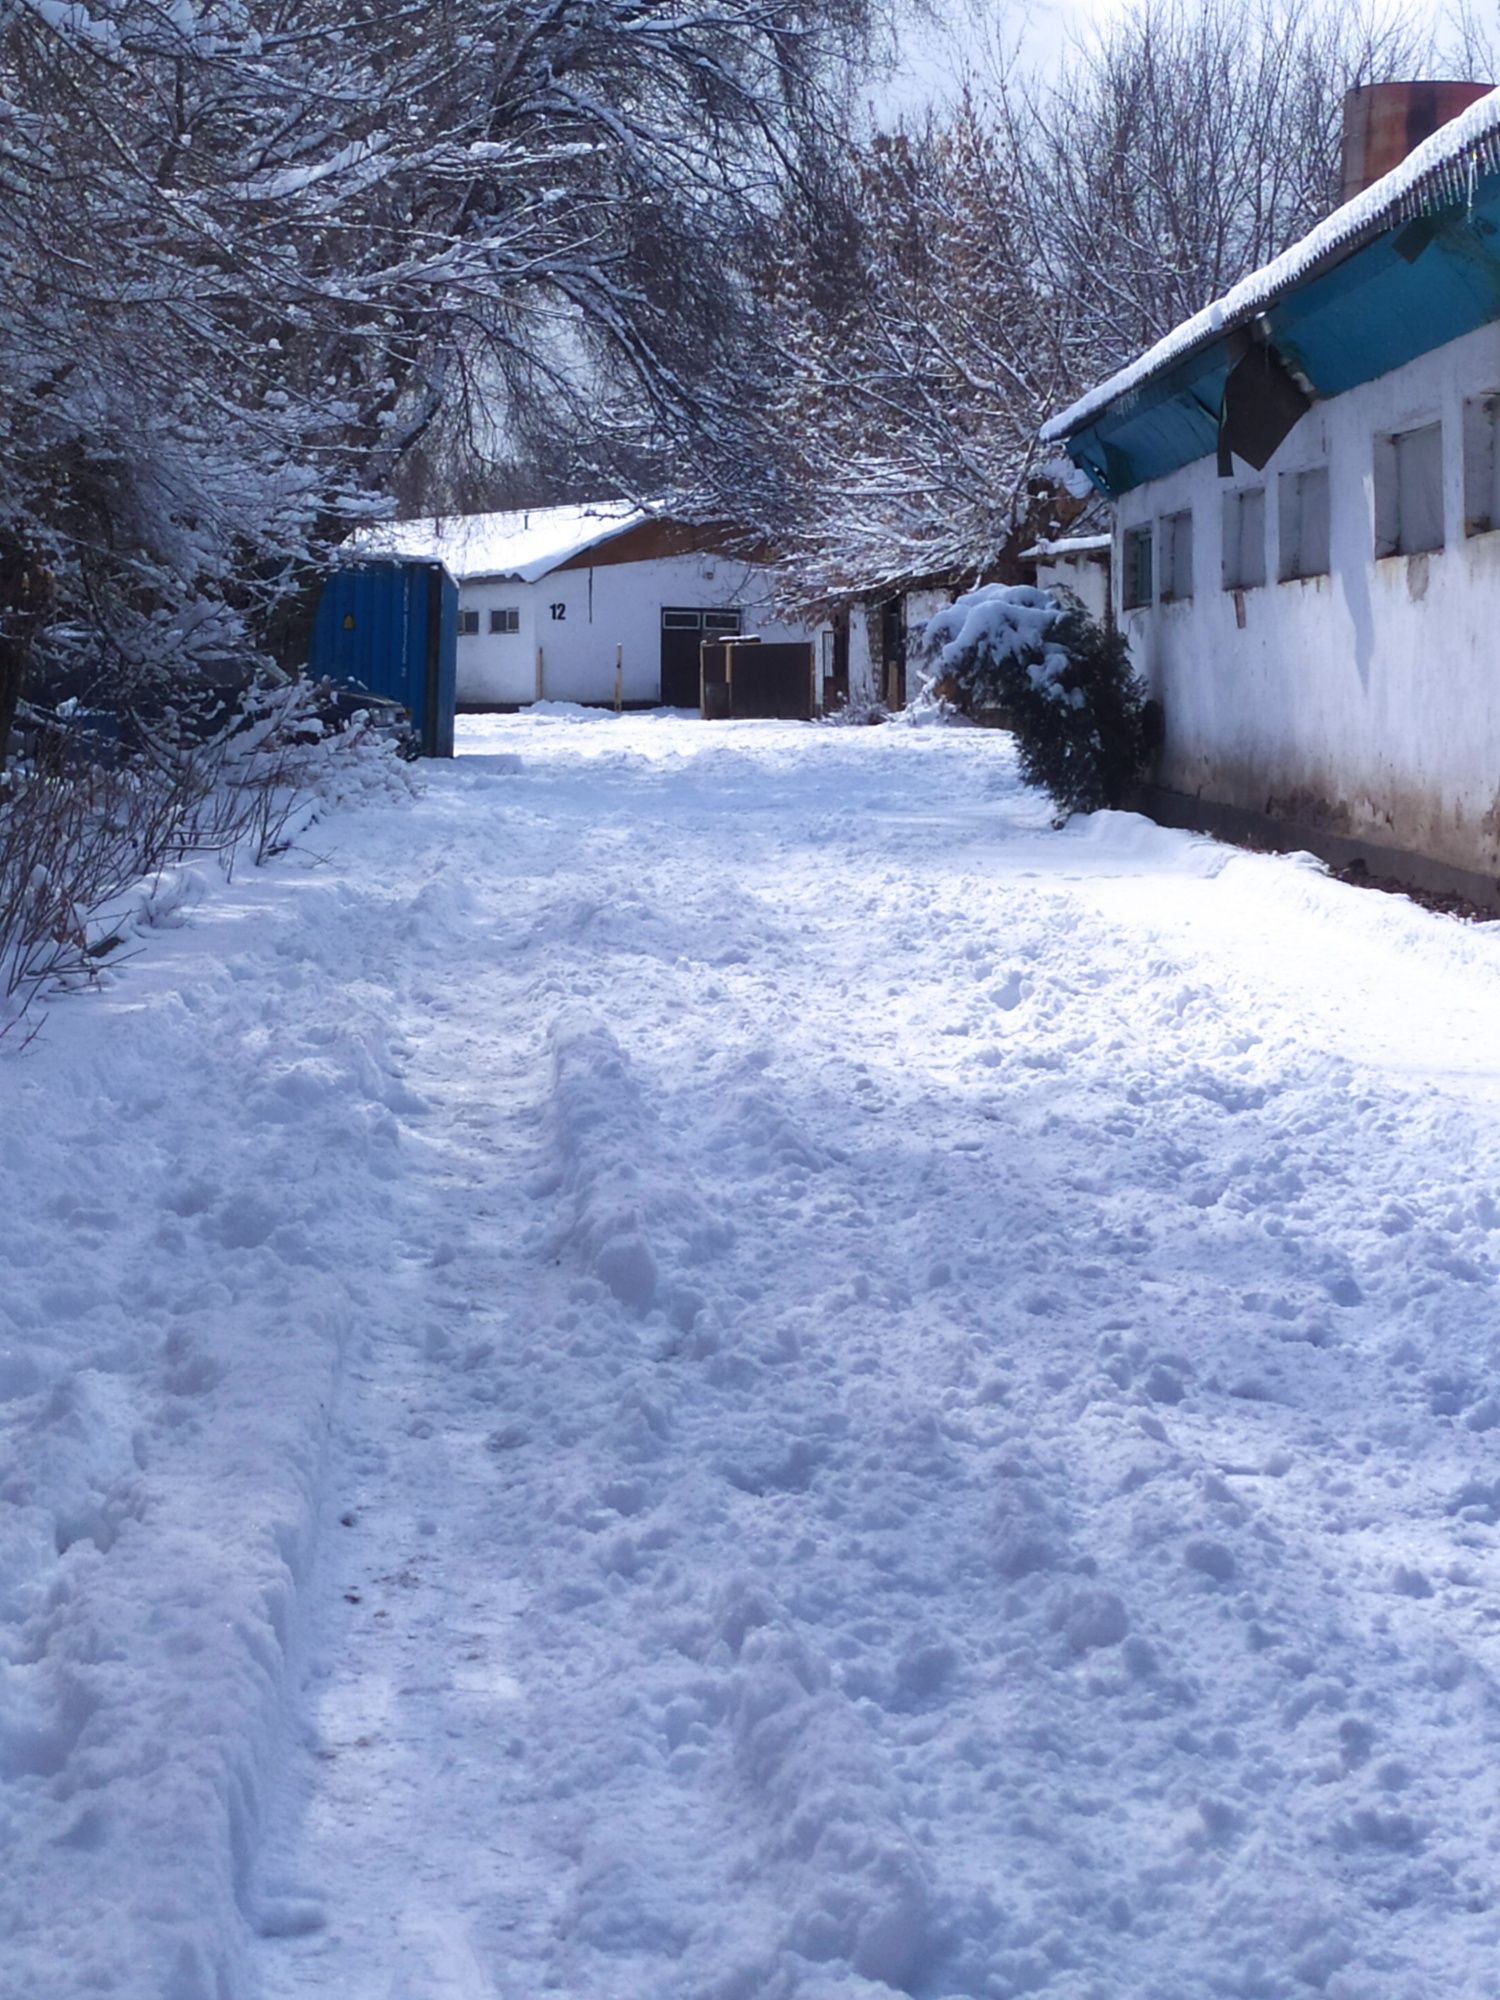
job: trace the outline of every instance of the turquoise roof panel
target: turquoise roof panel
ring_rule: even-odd
[[[1500,173],[1477,179],[1472,200],[1393,225],[1326,268],[1301,278],[1267,303],[1261,324],[1279,355],[1323,399],[1336,396],[1500,318]],[[1069,454],[1105,493],[1115,497],[1215,452],[1225,379],[1244,343],[1243,328],[1211,338],[1121,394],[1065,440]]]
[[[1312,279],[1273,304],[1267,314],[1276,348],[1308,377],[1321,397],[1331,397],[1388,372],[1500,316],[1500,183],[1490,183],[1474,206],[1389,231],[1321,277]]]

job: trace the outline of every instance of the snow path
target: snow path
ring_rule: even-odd
[[[0,1075],[25,1112],[0,1138],[0,1229],[14,1282],[0,1306],[0,1403],[14,1511],[0,1593],[0,1937],[17,1940],[18,1995],[179,2000],[872,2000],[881,1993],[1092,2000],[1489,2000],[1500,1938],[1500,1452],[1499,936],[1113,814],[1053,834],[993,735],[551,716],[470,725],[470,750],[411,810],[373,809],[330,827],[328,865],[238,884]]]

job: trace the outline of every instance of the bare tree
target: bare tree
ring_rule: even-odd
[[[727,362],[737,332],[736,277],[765,226],[770,187],[796,175],[824,141],[829,96],[868,23],[863,0],[457,0],[418,9],[403,0],[0,0],[0,368],[0,751],[22,671],[59,663],[132,681],[179,679],[228,652],[268,646],[295,659],[306,624],[308,573],[439,420],[458,427],[467,397],[529,413],[629,404],[659,436],[717,438],[736,418]]]
[[[1346,88],[1424,67],[1431,55],[1422,34],[1399,17],[1361,18],[1322,0],[1142,0],[1075,50],[1050,82],[998,62],[946,113],[917,130],[879,137],[860,154],[850,182],[858,266],[833,307],[812,283],[793,290],[781,452],[794,471],[794,565],[804,596],[894,587],[927,576],[1005,576],[1024,539],[1062,524],[1072,507],[1038,457],[1036,432],[1046,416],[1297,239],[1337,202],[1341,103]]]
[[[1038,289],[1023,216],[1012,199],[1014,161],[1006,132],[993,128],[976,98],[967,95],[945,120],[874,141],[861,162],[857,195],[861,273],[832,317],[807,295],[788,347],[797,368],[786,404],[803,505],[794,540],[796,566],[815,596],[836,596],[843,587],[892,588],[928,575],[993,568],[1040,524],[1034,500],[1034,437],[1051,397],[1066,379],[1055,317]]]
[[[1432,58],[1427,31],[1397,11],[1379,17],[1316,0],[1143,0],[1095,42],[1078,49],[1050,89],[1001,83],[993,100],[1017,165],[1032,249],[1048,292],[1067,298],[1075,311],[1076,379],[1110,369],[1181,322],[1313,227],[1338,202],[1342,105],[1347,89],[1422,69]]]

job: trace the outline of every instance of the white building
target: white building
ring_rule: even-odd
[[[726,553],[724,534],[623,505],[605,504],[390,523],[360,536],[360,552],[441,560],[459,584],[458,699],[461,708],[494,708],[529,704],[539,699],[611,704],[618,689],[625,705],[699,706],[699,644],[706,635],[755,634],[768,641],[819,642],[819,633],[781,618],[772,608],[770,572]]]
[[[926,621],[953,601],[959,587],[928,583],[899,587],[887,593],[855,599],[846,608],[848,700],[858,709],[875,703],[893,711],[904,707],[915,695],[920,684],[911,657]]]
[[[1078,598],[1088,615],[1098,623],[1107,625],[1113,614],[1110,592],[1110,571],[1113,542],[1110,534],[1086,534],[1043,539],[1021,552],[1020,563],[1034,567],[1034,584],[1043,589],[1063,589]]]
[[[1356,852],[1406,878],[1492,896],[1500,868],[1500,92],[1480,99],[1268,268],[1258,272],[1046,427],[1116,506],[1113,591],[1134,662],[1163,706],[1164,740],[1151,803],[1164,817],[1230,831],[1255,830],[1344,859]]]

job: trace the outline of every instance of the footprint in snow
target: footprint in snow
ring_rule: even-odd
[[[1021,974],[1013,969],[1004,979],[991,989],[988,996],[995,1006],[1004,1011],[1013,1011],[1025,996],[1026,988]]]

